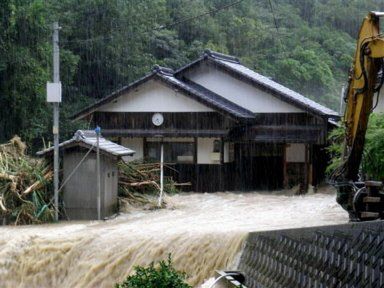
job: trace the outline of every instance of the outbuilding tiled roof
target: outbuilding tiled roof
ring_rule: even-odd
[[[92,130],[79,130],[75,132],[74,136],[70,139],[59,144],[59,148],[64,149],[76,146],[82,146],[89,149],[93,147],[92,149],[96,150],[97,138],[96,132]],[[120,157],[125,156],[132,155],[136,152],[126,147],[117,144],[104,138],[105,137],[99,136],[99,147],[100,151],[115,157]],[[35,153],[39,156],[42,156],[46,154],[52,153],[54,149],[53,146],[41,151]]]

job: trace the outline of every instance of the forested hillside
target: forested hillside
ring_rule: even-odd
[[[45,103],[45,83],[51,80],[52,67],[51,23],[58,20],[62,27],[60,34],[61,58],[61,79],[64,89],[61,117],[61,134],[64,139],[82,124],[68,121],[69,116],[84,106],[147,73],[154,64],[176,68],[197,57],[207,48],[237,56],[249,67],[309,97],[334,109],[338,109],[339,96],[341,87],[346,80],[354,49],[355,37],[362,19],[369,10],[384,10],[384,0],[242,0],[59,0],[0,0],[0,142],[17,133],[35,147],[42,146],[42,139],[51,140],[51,107]]]

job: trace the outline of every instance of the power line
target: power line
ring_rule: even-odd
[[[159,30],[169,28],[186,22],[197,19],[204,16],[211,14],[216,13],[229,8],[238,4],[239,4],[245,0],[240,0],[235,2],[234,2],[215,9],[212,9],[208,11],[201,14],[185,18],[175,22],[168,25],[161,26],[158,28],[152,29],[155,30]]]
[[[268,0],[271,12],[273,16],[274,23],[277,33],[279,33],[279,31],[276,18],[274,12],[271,0]]]
[[[210,10],[200,14],[189,17],[186,17],[170,24],[164,25],[147,30],[149,31],[145,31],[142,33],[150,33],[152,32],[170,28],[190,21],[193,21],[202,17],[206,16],[210,14],[214,14],[237,5],[244,1],[245,0],[239,0],[229,4],[213,9]],[[60,42],[65,44],[68,43],[84,43],[91,42],[99,40],[110,40],[114,38],[111,36],[101,35],[95,37],[84,39],[78,39],[62,41]],[[123,28],[121,26],[117,28]],[[115,29],[118,30],[120,29]]]

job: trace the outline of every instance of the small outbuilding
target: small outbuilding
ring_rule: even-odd
[[[82,130],[78,130],[74,135],[72,139],[62,142],[59,146],[63,161],[63,175],[61,183],[64,184],[62,200],[66,215],[71,220],[95,220],[98,218],[97,205],[97,162],[96,158],[97,142],[97,136],[95,131],[90,130],[86,131]],[[101,218],[107,217],[117,212],[118,200],[118,169],[117,164],[121,157],[126,156],[132,156],[135,152],[130,149],[110,141],[100,136],[99,139],[100,163],[101,209]],[[53,155],[53,146],[37,153],[40,156]]]

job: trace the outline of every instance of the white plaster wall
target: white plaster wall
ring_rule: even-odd
[[[304,112],[294,106],[280,100],[274,96],[267,93],[233,77],[217,69],[206,64],[204,64],[198,68],[193,70],[186,74],[186,77],[193,81],[239,105],[255,113],[293,113]]]
[[[233,161],[233,159],[230,159],[230,145],[234,146],[233,145],[233,143],[227,142],[225,142],[224,145],[224,163],[228,163]],[[233,147],[232,148],[233,150]]]
[[[211,155],[213,151],[213,142],[216,140],[221,140],[217,138],[198,138],[197,141],[197,163],[200,164],[220,164],[220,161],[216,161],[212,160]]]
[[[98,111],[107,112],[208,112],[213,111],[212,109],[182,94],[178,91],[170,88],[158,81],[150,80],[142,85],[137,89],[126,94],[124,94],[113,101],[98,108]]]
[[[123,160],[128,162],[131,161],[135,160],[142,159],[144,155],[143,154],[143,138],[122,138],[121,141],[121,145],[131,149],[135,151],[136,152],[133,156],[129,156],[123,157]]]
[[[295,143],[293,144],[288,144],[286,148],[286,162],[290,162],[301,163],[305,162],[305,144],[299,144]]]

